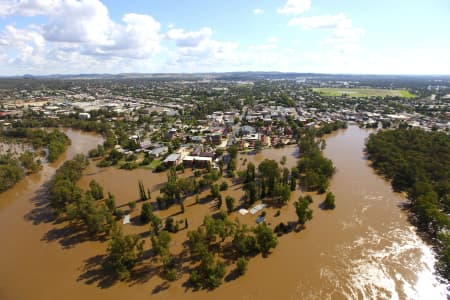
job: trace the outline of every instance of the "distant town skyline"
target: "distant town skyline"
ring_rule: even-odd
[[[338,1],[316,0],[249,0],[245,1],[163,0],[139,1],[87,0],[0,0],[0,76],[28,74],[131,73],[185,73],[208,72],[260,71],[377,74],[450,74],[450,41],[448,34],[450,27],[450,2],[446,0],[421,1],[417,0],[376,1],[346,0]]]

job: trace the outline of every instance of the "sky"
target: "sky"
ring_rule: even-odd
[[[0,76],[31,74],[37,75],[52,74],[125,73],[177,73],[255,71],[375,74],[450,74],[450,0],[219,0],[33,0],[0,0]]]

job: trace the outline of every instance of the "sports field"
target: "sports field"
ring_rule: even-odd
[[[339,96],[346,95],[350,97],[367,97],[365,98],[376,97],[394,96],[405,98],[414,98],[418,96],[412,94],[408,91],[404,90],[384,89],[366,88],[314,88],[313,90],[325,96]]]

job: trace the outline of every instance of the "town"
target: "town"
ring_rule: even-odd
[[[402,126],[450,132],[450,80],[428,78],[419,84],[414,80],[403,79],[398,84],[397,91],[407,91],[408,97],[389,95],[393,88],[380,87],[383,81],[377,78],[364,82],[351,78],[307,77],[300,74],[293,78],[247,78],[227,80],[208,75],[202,77],[185,75],[182,79],[173,78],[125,79],[65,79],[53,81],[47,86],[48,81],[37,79],[21,79],[13,80],[10,87],[0,88],[0,126],[5,129],[24,118],[43,118],[47,120],[56,120],[69,117],[93,121],[122,122],[126,124],[123,131],[127,138],[121,137],[119,145],[115,145],[117,151],[127,154],[145,152],[149,158],[161,159],[167,165],[200,165],[217,163],[214,159],[216,150],[222,151],[231,145],[238,144],[240,150],[257,150],[268,147],[278,147],[294,143],[292,123],[295,122],[305,127],[319,128],[324,124],[339,122],[351,122],[363,127],[397,127]],[[352,95],[353,91],[361,92],[361,88],[369,93]],[[380,93],[373,96],[372,91]],[[335,91],[330,96],[329,90]]]

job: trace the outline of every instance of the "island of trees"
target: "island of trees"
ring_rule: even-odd
[[[30,145],[33,149],[27,149],[22,152],[15,153],[11,151],[0,156],[0,193],[10,188],[22,178],[26,174],[38,172],[42,167],[39,153],[35,153],[43,149],[47,150],[47,160],[52,163],[64,152],[71,141],[64,133],[58,130],[49,131],[29,129],[31,128],[18,127],[7,130],[0,131],[0,141],[7,142],[13,141],[17,145]]]
[[[381,131],[369,137],[366,147],[367,154],[374,168],[391,181],[394,190],[407,192],[409,202],[408,208],[411,213],[411,220],[422,232],[427,234],[435,246],[439,257],[438,267],[445,278],[450,279],[450,219],[449,215],[450,211],[450,139],[447,134],[440,132],[428,132],[418,129],[396,129],[398,130]]]

